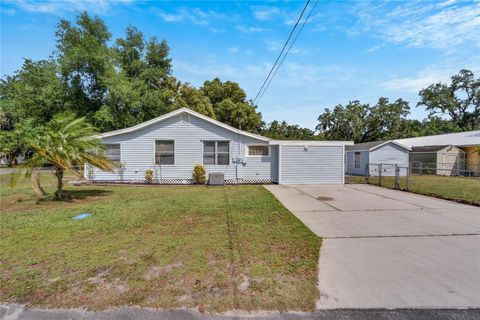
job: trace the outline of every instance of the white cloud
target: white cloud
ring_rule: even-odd
[[[411,76],[396,76],[381,84],[384,89],[401,92],[414,93],[418,93],[421,89],[425,88],[434,83],[441,82],[446,83],[450,81],[451,76],[458,73],[462,69],[468,69],[477,74],[480,72],[480,57],[466,58],[457,57],[455,58],[447,59],[439,63],[428,66]]]
[[[16,6],[20,9],[25,11],[37,13],[54,14],[60,15],[64,12],[69,12],[77,10],[87,10],[96,13],[108,13],[115,5],[131,3],[134,0],[84,0],[80,1],[74,0],[58,0],[42,1],[20,0],[15,1],[6,1],[4,2]]]
[[[251,7],[254,17],[258,20],[262,21],[266,21],[271,19],[275,16],[281,13],[279,8],[275,7]]]
[[[276,40],[266,40],[265,43],[269,51],[277,53],[281,53],[280,52],[284,44],[284,42]],[[293,46],[291,50],[290,49],[289,54],[304,54],[308,52],[308,50],[304,49],[295,48],[295,46]],[[288,46],[287,47],[285,50],[287,50]]]
[[[237,53],[239,52],[239,48],[235,46],[230,48],[227,50],[231,53]]]
[[[480,2],[461,3],[463,5],[456,5],[451,1],[436,5],[430,2],[413,2],[401,3],[392,8],[390,3],[383,4],[375,7],[363,5],[356,8],[355,13],[360,23],[354,27],[354,33],[371,32],[378,35],[386,42],[413,47],[427,47],[445,49],[452,51],[459,46],[480,47]]]
[[[236,26],[236,29],[242,32],[247,33],[256,33],[264,31],[264,29],[259,27],[247,26],[240,25]]]
[[[173,13],[155,10],[157,15],[161,17],[165,22],[180,22],[187,21],[196,24],[202,25],[206,25],[210,23],[212,19],[217,19],[225,16],[212,10],[205,11],[198,8],[179,8]]]
[[[383,44],[376,45],[371,47],[366,50],[366,52],[374,52],[382,48],[383,46],[384,48],[384,44],[382,43]]]
[[[423,70],[414,76],[400,77],[393,78],[387,81],[383,85],[383,87],[388,90],[395,91],[399,91],[415,93],[419,92],[423,88],[427,87],[431,84],[443,81],[444,82],[448,80],[450,74],[442,70]]]
[[[251,7],[251,9],[255,18],[260,21],[267,21],[277,19],[282,19],[284,24],[288,26],[294,25],[296,22],[300,13],[303,8],[304,4],[303,2],[298,2],[298,9],[292,10],[286,10],[275,7]],[[314,12],[309,18],[309,23],[311,23],[326,16],[320,12]],[[313,6],[313,1],[308,7],[305,12],[300,22],[301,23],[305,20]],[[320,10],[317,7],[316,11]]]
[[[440,7],[444,7],[452,5],[458,2],[456,1],[458,0],[448,0],[441,3],[437,5]]]

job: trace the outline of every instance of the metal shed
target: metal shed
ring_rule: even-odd
[[[454,146],[464,151],[464,175],[480,176],[480,155],[478,151],[480,148],[480,130],[475,130],[473,131],[461,132],[418,137],[394,140],[409,147],[431,147]]]
[[[346,174],[353,175],[364,175],[368,172],[371,175],[376,175],[381,174],[385,176],[394,176],[396,167],[398,167],[400,171],[400,175],[407,175],[408,171],[407,168],[409,164],[409,154],[410,148],[394,141],[378,141],[374,142],[361,143],[351,146],[346,146]]]
[[[459,175],[465,168],[465,151],[461,150],[461,149],[451,145],[442,145],[438,146],[428,146],[412,147],[410,155],[410,162],[412,170],[412,173],[446,175]]]

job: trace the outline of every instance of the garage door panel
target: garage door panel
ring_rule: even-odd
[[[339,146],[309,146],[306,148],[303,146],[287,146],[283,145],[281,155],[281,172],[283,184],[341,184],[343,176],[342,166],[343,160],[343,147]]]

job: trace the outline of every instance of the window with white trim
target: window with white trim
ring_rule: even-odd
[[[203,141],[203,165],[229,165],[229,145],[230,145],[229,141]]]
[[[174,165],[175,161],[175,150],[174,141],[172,140],[156,140],[155,143],[155,165]]]
[[[249,145],[247,149],[247,155],[250,156],[269,156],[269,153],[270,149],[268,145]]]
[[[105,154],[107,158],[114,162],[120,162],[121,160],[121,149],[120,144],[107,144],[105,145],[106,149],[106,153]]]
[[[354,157],[354,167],[357,169],[361,168],[360,167],[360,163],[361,163],[360,159],[361,157],[361,153],[359,152],[355,152]]]

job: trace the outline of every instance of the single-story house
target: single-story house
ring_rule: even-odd
[[[465,168],[465,152],[459,148],[451,145],[449,146],[442,145],[440,146],[426,146],[412,147],[410,154],[410,161],[412,173],[445,175],[463,175],[463,171]]]
[[[418,137],[394,140],[409,147],[419,147],[442,146],[454,146],[464,151],[464,167],[466,171],[465,174],[470,175],[480,176],[480,155],[478,150],[480,149],[480,130],[453,133]]]
[[[279,141],[237,129],[186,108],[182,108],[132,127],[101,134],[99,137],[106,146],[108,156],[114,161],[119,163],[119,167],[114,173],[106,172],[89,166],[85,166],[85,178],[95,181],[124,182],[143,182],[147,170],[154,170],[154,183],[177,183],[184,184],[193,183],[192,174],[195,165],[203,164],[207,173],[219,173],[224,175],[225,183],[268,183],[291,184],[344,184],[344,162],[345,146],[354,144],[346,141]]]
[[[365,175],[368,169],[369,175],[379,175],[380,170],[382,175],[387,176],[394,176],[396,168],[398,167],[400,175],[406,175],[408,171],[409,157],[410,148],[395,141],[376,141],[346,146],[346,173],[350,175]]]

